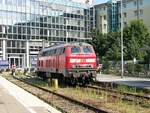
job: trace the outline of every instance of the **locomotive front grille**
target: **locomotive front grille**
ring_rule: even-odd
[[[81,64],[83,65],[79,64],[81,65],[72,65],[72,68],[75,69],[92,69],[94,67],[92,65],[88,64]]]
[[[91,73],[95,73],[96,71],[96,69],[85,69],[79,68],[81,69],[70,69],[69,68],[68,73],[82,73],[86,72]]]
[[[69,69],[67,72],[69,73],[67,74],[71,76],[72,75],[75,77],[79,77],[86,74],[87,75],[89,76],[90,75],[94,76],[92,77],[96,76],[96,70],[94,69],[83,69],[79,68],[81,69]]]

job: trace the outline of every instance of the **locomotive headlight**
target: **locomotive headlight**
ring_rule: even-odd
[[[96,62],[96,59],[86,59],[86,63],[87,62],[91,63]]]
[[[80,59],[72,59],[71,57],[70,62],[71,63],[78,63],[82,60]]]

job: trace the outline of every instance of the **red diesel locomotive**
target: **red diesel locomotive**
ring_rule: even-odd
[[[43,49],[39,54],[37,62],[37,75],[43,78],[60,78],[65,80],[71,83],[72,84],[80,83],[81,84],[86,84],[93,80],[96,76],[96,71],[97,67],[96,60],[96,55],[92,46],[93,45],[91,45],[87,43],[65,43],[67,44],[62,44],[56,45],[46,48]]]

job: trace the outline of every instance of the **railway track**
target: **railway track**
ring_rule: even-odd
[[[123,92],[108,88],[100,87],[100,86],[86,85],[87,88],[89,88],[97,90],[102,90],[110,93],[108,93],[108,96],[111,96],[117,98],[121,98],[122,100],[129,101],[133,101],[138,104],[143,104],[143,102],[148,101],[150,102],[150,97],[148,96],[140,95],[132,93],[127,92]]]
[[[101,109],[91,105],[91,104],[84,103],[80,101],[64,95],[57,93],[57,91],[52,91],[45,88],[40,87],[30,82],[29,82],[17,77],[13,77],[16,79],[9,79],[9,80],[17,85],[22,88],[36,96],[41,99],[55,107],[64,113],[112,113],[106,110],[102,109]]]

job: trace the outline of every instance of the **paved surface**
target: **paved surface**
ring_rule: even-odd
[[[49,105],[42,101],[36,97],[27,92],[15,85],[11,83],[5,79],[0,76],[0,113],[62,113],[58,111]]]
[[[140,88],[150,89],[150,78],[144,78],[130,77],[125,77],[121,78],[120,76],[110,75],[102,74],[98,74],[97,76],[97,80],[103,82],[111,82],[121,84],[129,85],[130,86],[134,86]]]

